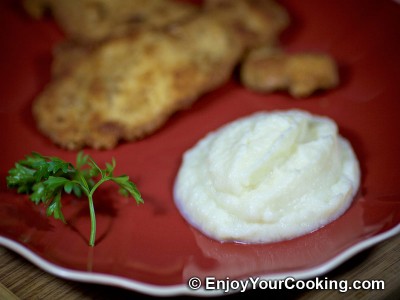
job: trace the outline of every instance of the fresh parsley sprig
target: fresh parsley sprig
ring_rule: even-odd
[[[47,206],[46,211],[47,216],[52,216],[56,219],[66,222],[62,212],[61,196],[64,192],[68,194],[72,193],[78,197],[85,193],[88,199],[91,222],[91,229],[89,245],[94,247],[96,234],[96,221],[93,197],[95,191],[101,184],[107,181],[114,181],[120,188],[120,193],[126,196],[131,196],[135,199],[137,204],[144,202],[139,191],[134,183],[130,181],[127,175],[115,176],[113,174],[116,164],[114,158],[111,163],[106,163],[105,169],[101,169],[90,156],[79,152],[76,159],[76,166],[59,158],[46,156],[34,152],[15,164],[15,167],[9,170],[9,174],[6,179],[8,188],[16,188],[18,193],[29,194],[31,200],[36,204],[43,203]]]

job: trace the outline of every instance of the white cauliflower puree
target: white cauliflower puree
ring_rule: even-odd
[[[249,243],[262,243],[278,241],[293,238],[313,231],[325,225],[344,213],[349,206],[359,186],[360,178],[359,164],[349,142],[338,135],[338,128],[334,121],[326,117],[316,116],[300,110],[261,112],[233,122],[206,136],[194,147],[185,153],[174,187],[174,196],[177,207],[189,223],[208,236],[221,241],[233,241]]]

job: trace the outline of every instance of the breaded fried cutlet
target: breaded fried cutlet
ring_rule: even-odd
[[[197,17],[183,26],[170,31],[155,31],[141,32],[109,41],[97,47],[70,70],[56,78],[35,101],[33,111],[39,128],[56,143],[68,149],[77,149],[87,146],[100,149],[109,149],[114,147],[120,139],[133,140],[142,137],[160,127],[173,112],[190,104],[202,94],[213,89],[228,79],[242,52],[242,48],[220,23],[201,17]]]
[[[240,71],[241,82],[249,89],[265,93],[283,90],[288,90],[293,97],[300,98],[307,97],[319,90],[330,89],[336,87],[339,82],[338,68],[333,58],[327,54],[307,52],[295,53],[288,54],[277,48],[269,46],[252,49],[242,63]]]
[[[112,37],[124,35],[132,31],[132,30],[163,27],[176,21],[190,17],[197,12],[198,7],[192,4],[174,0],[24,0],[23,3],[26,11],[33,17],[38,18],[42,17],[46,12],[50,12],[69,39],[84,44],[96,42]]]
[[[98,149],[109,149],[115,147],[119,140],[131,141],[145,136],[155,131],[176,111],[188,106],[203,94],[216,88],[228,80],[244,52],[256,39],[249,39],[248,32],[261,33],[253,29],[254,20],[251,15],[257,10],[248,10],[247,18],[241,19],[235,13],[231,14],[233,19],[241,21],[235,26],[228,26],[228,17],[218,11],[226,9],[220,6],[208,8],[188,20],[160,29],[138,31],[116,38],[106,40],[88,48],[78,49],[71,48],[59,54],[65,62],[57,65],[54,79],[36,100],[33,108],[34,116],[40,130],[48,136],[57,144],[68,149],[77,149],[87,146]],[[232,1],[240,7],[246,2],[254,4],[254,0]],[[273,34],[278,35],[284,26],[276,26]],[[242,10],[233,10],[243,16]],[[269,16],[267,23],[274,22]],[[257,11],[257,15],[264,15]]]

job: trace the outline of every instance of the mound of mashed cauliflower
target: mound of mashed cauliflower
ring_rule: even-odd
[[[358,161],[349,142],[339,135],[336,123],[327,117],[317,116],[301,110],[262,112],[234,121],[207,135],[185,154],[174,185],[174,199],[179,210],[187,221],[209,237],[222,241],[232,241],[248,243],[261,243],[274,242],[293,238],[313,231],[329,223],[345,212],[350,205],[360,183],[360,173]]]

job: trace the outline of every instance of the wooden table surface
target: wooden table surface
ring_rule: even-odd
[[[236,298],[261,295],[265,299],[274,299],[278,298],[289,299],[394,299],[400,299],[400,234],[360,253],[324,276],[334,280],[347,280],[351,283],[355,280],[385,280],[385,290],[351,290],[345,293],[333,290],[282,290],[278,291],[266,290],[253,290],[231,296],[224,297],[224,299],[232,297]],[[0,300],[19,299],[68,299],[134,299],[143,295],[130,291],[118,288],[64,280],[53,276],[41,270],[20,256],[0,246]]]

